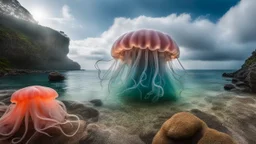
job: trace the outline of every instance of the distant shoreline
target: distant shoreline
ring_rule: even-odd
[[[1,77],[10,76],[15,76],[20,75],[33,74],[48,73],[56,71],[61,72],[72,71],[76,71],[74,70],[38,70],[22,69],[9,69],[9,70],[0,72],[0,79]],[[79,71],[81,71],[80,69]]]

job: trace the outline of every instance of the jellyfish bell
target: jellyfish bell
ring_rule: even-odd
[[[71,137],[75,135],[80,127],[80,122],[79,118],[75,115],[69,114],[66,111],[65,105],[61,102],[54,99],[58,97],[57,92],[51,88],[40,86],[32,86],[23,88],[13,93],[11,97],[11,102],[12,102],[0,119],[0,140],[6,140],[11,138],[12,143],[19,143],[23,141],[27,136],[29,130],[34,129],[35,133],[29,139],[26,143],[28,143],[31,139],[36,133],[40,133],[45,135],[50,136],[49,129],[56,129],[62,134],[68,137]],[[62,128],[67,124],[71,124],[73,128],[73,132],[66,131]],[[25,126],[24,131],[21,137],[15,137],[18,132],[22,126]]]
[[[123,97],[134,100],[138,100],[154,102],[161,100],[175,100],[179,94],[179,88],[178,88],[180,84],[175,77],[171,63],[172,64],[173,60],[178,59],[180,54],[179,48],[172,38],[168,35],[164,33],[155,30],[141,29],[143,30],[132,31],[124,34],[119,38],[115,42],[112,47],[111,54],[115,61],[111,66],[109,70],[100,78],[103,80],[108,77],[110,78],[109,83],[109,89],[113,90],[117,93]]]

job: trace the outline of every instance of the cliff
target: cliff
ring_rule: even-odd
[[[0,0],[0,13],[7,15],[9,15],[16,18],[28,21],[33,23],[37,23],[33,18],[33,17],[29,12],[28,10],[21,6],[21,4],[16,0]]]
[[[224,77],[228,77],[232,78],[232,84],[226,84],[224,88],[228,90],[230,90],[234,89],[246,92],[251,92],[256,93],[256,50],[255,50],[250,57],[246,59],[244,63],[240,69],[232,73],[224,73],[223,75]]]
[[[69,45],[70,39],[64,34],[47,27],[45,27],[38,25],[29,12],[19,4],[17,0],[0,0],[0,57],[1,67],[8,67],[18,69],[29,69],[52,70],[75,70],[80,69],[80,65],[73,61],[68,58],[67,55],[69,52]]]

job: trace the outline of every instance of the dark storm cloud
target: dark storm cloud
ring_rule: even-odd
[[[215,67],[219,64],[219,68],[226,68],[230,63],[233,67],[235,61],[238,62],[237,67],[239,67],[242,61],[247,58],[256,47],[256,39],[255,35],[256,23],[256,0],[243,0],[235,6],[231,8],[217,21],[213,21],[207,17],[200,17],[195,19],[189,14],[183,14],[179,15],[175,14],[171,14],[165,17],[158,17],[140,16],[132,19],[130,18],[116,18],[113,25],[100,36],[72,42],[72,45],[80,47],[82,46],[87,47],[85,50],[89,50],[89,48],[95,48],[90,50],[91,51],[97,51],[101,52],[103,47],[106,52],[105,55],[110,57],[110,52],[111,46],[119,36],[128,31],[135,30],[143,28],[154,29],[167,33],[176,41],[181,51],[180,59],[188,63],[187,65],[191,68],[196,67],[198,68],[197,63],[199,61],[205,61],[204,66],[206,66],[208,61],[209,69],[213,63]],[[91,53],[94,59],[100,58],[104,57],[104,53],[100,53],[100,55],[95,55],[95,52]],[[98,51],[95,47],[99,47]],[[79,52],[82,53],[82,48]]]
[[[230,50],[230,51],[221,50],[217,51],[219,50],[200,51],[194,51],[192,55],[188,55],[187,57],[183,58],[183,60],[196,60],[213,61],[226,61],[233,60],[240,61],[244,61],[246,57],[248,57],[250,53],[255,49],[251,48],[247,48],[249,49],[242,50],[238,50],[234,51]]]
[[[21,4],[30,10],[34,10],[38,7],[44,7],[50,15],[56,18],[62,17],[60,12],[64,5],[67,5],[75,18],[75,20],[72,25],[70,22],[62,23],[64,25],[55,24],[51,21],[49,27],[50,26],[56,29],[65,31],[72,39],[79,39],[87,37],[92,37],[98,36],[112,25],[115,18],[120,17],[131,18],[135,18],[142,15],[150,17],[162,17],[175,13],[179,14],[183,13],[187,13],[191,14],[192,18],[201,17],[206,17],[211,20],[214,21],[218,20],[230,7],[235,5],[240,0],[173,0],[60,0],[56,1],[50,0],[20,0]]]
[[[172,13],[176,13],[178,14],[185,13],[189,13],[194,18],[201,16],[207,16],[211,20],[215,21],[219,19],[229,8],[237,4],[238,0],[216,0],[212,1],[206,0],[87,0],[85,1],[81,0],[77,1],[68,2],[68,5],[72,8],[74,14],[78,20],[85,24],[84,33],[77,35],[86,36],[97,36],[108,28],[113,24],[113,20],[118,17],[135,18],[142,15],[150,17],[159,17],[166,16]]]

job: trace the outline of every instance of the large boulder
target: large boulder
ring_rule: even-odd
[[[198,136],[199,138],[201,134],[202,136],[204,132],[207,127],[205,123],[201,120],[192,114],[187,112],[182,112],[174,115],[162,125],[161,129],[158,132],[154,138],[152,144],[170,144],[183,143],[187,143],[188,141],[193,142],[199,141],[198,140]]]
[[[168,120],[163,124],[161,128],[155,136],[152,144],[193,144],[197,143],[204,144],[235,144],[235,143],[230,136],[224,133],[211,129],[207,126],[205,122],[200,119],[192,114],[187,112],[182,112],[174,115]]]
[[[207,129],[202,138],[199,140],[198,144],[235,144],[234,140],[228,135],[224,133],[219,132],[213,129],[209,129],[211,128]]]
[[[88,106],[85,104],[73,101],[62,101],[65,105],[67,109],[68,112],[79,116],[80,118],[84,120],[88,123],[95,122],[97,122],[99,118],[99,111],[93,108]]]
[[[232,84],[226,84],[224,87],[224,89],[229,91],[230,90],[234,89],[236,87]]]
[[[88,101],[93,104],[95,106],[102,106],[103,104],[103,102],[99,99],[95,99]]]
[[[234,74],[232,73],[223,73],[222,76],[225,77],[230,77],[230,78],[234,77]]]
[[[65,78],[65,76],[58,72],[51,72],[50,74],[49,72],[48,79],[48,80],[52,82],[56,82],[63,81]]]

